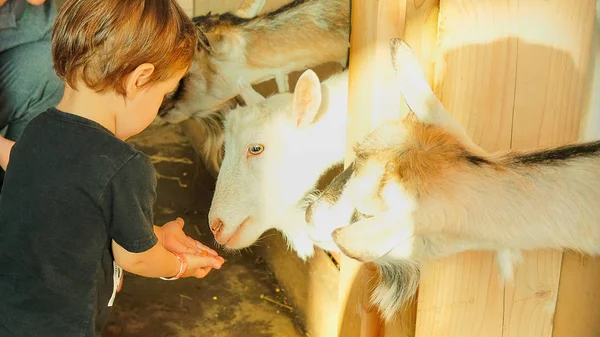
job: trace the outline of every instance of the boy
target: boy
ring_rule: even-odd
[[[18,142],[13,146],[0,200],[0,336],[101,336],[120,280],[120,268],[142,276],[175,279],[194,276],[201,279],[213,268],[219,269],[224,261],[215,252],[185,236],[181,219],[168,223],[161,228],[153,225],[152,206],[155,200],[156,176],[149,158],[124,141],[147,127],[156,116],[164,95],[172,91],[190,66],[196,44],[196,35],[194,25],[174,0],[67,0],[57,15],[52,37],[52,52],[56,74],[66,82],[63,98],[57,106],[42,113],[30,121]]]

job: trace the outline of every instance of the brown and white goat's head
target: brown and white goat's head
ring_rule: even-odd
[[[236,82],[219,71],[219,63],[224,62],[243,63],[245,59],[246,40],[241,36],[236,28],[239,24],[250,20],[258,15],[267,0],[243,0],[236,11],[219,14],[209,13],[203,16],[197,16],[192,19],[197,29],[198,37],[198,46],[189,73],[181,80],[177,89],[165,98],[159,110],[159,117],[163,120],[170,123],[177,123],[191,117],[200,119],[212,113],[224,113],[236,107],[238,103],[234,98],[238,95]],[[244,70],[236,69],[233,65],[228,67],[232,72]]]
[[[240,85],[241,95],[249,105],[232,111],[227,115],[225,123],[225,154],[217,181],[209,215],[209,223],[216,240],[227,248],[238,249],[250,246],[257,240],[263,232],[271,228],[278,228],[291,240],[297,239],[289,237],[297,234],[299,226],[306,227],[302,211],[301,216],[302,224],[291,223],[292,213],[298,211],[298,204],[310,190],[321,173],[322,167],[312,167],[311,158],[318,154],[322,145],[322,139],[315,139],[312,135],[321,105],[321,85],[317,76],[312,70],[307,70],[299,78],[293,93],[280,93],[265,99],[248,85]],[[304,257],[312,255],[313,243],[305,237],[305,247],[299,247],[297,240],[294,248],[300,257]]]
[[[399,39],[392,39],[390,46],[393,65],[398,77],[399,88],[412,112],[400,120],[380,125],[354,148],[355,160],[346,170],[332,181],[316,201],[309,206],[306,213],[306,220],[322,232],[329,232],[333,241],[345,254],[360,261],[379,261],[387,259],[410,258],[412,246],[415,242],[414,223],[413,215],[421,197],[429,193],[432,186],[441,189],[446,175],[462,163],[479,160],[474,154],[481,150],[467,137],[463,128],[444,108],[427,83],[417,59],[407,44]]]

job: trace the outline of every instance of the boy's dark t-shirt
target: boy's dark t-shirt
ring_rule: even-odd
[[[62,336],[100,336],[110,311],[108,304],[113,292],[113,263],[111,239],[130,252],[144,252],[158,243],[153,230],[152,207],[156,197],[156,175],[150,159],[130,145],[118,139],[106,129],[93,121],[52,108],[39,115],[29,123],[17,144],[13,148],[0,199],[0,336]]]

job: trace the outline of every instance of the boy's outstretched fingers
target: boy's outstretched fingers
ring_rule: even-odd
[[[222,257],[204,256],[185,254],[185,256],[188,262],[187,271],[183,274],[186,276],[191,276],[201,278],[205,276],[209,273],[211,269],[220,269],[225,260]]]

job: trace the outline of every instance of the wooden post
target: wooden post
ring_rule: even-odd
[[[436,64],[436,92],[448,109],[467,129],[470,136],[487,150],[537,148],[577,141],[595,8],[595,1],[585,0],[573,2],[524,0],[511,2],[488,0],[473,1],[441,0],[438,37],[441,57]],[[599,260],[586,258],[584,264],[570,253],[562,254],[555,251],[525,252],[525,262],[516,272],[515,281],[505,287],[500,284],[492,253],[470,252],[458,254],[428,264],[423,271],[419,296],[416,335],[420,337],[429,336],[493,337],[574,336],[598,336],[600,313],[597,305],[575,307],[574,301],[598,297]],[[561,305],[569,305],[566,312]]]
[[[396,119],[407,112],[407,108],[400,94],[396,91],[389,53],[389,39],[402,36],[411,45],[413,50],[419,57],[426,73],[432,84],[437,26],[438,0],[409,1],[387,0],[374,1],[370,0],[354,0],[352,4],[352,23],[349,74],[349,113],[346,166],[353,160],[352,146],[359,141],[377,125],[385,120]],[[362,266],[355,261],[342,255],[340,259],[340,314],[339,337],[365,336],[407,337],[414,336],[416,302],[398,314],[390,324],[384,326],[376,310],[368,304],[372,288],[377,277],[372,266]]]
[[[347,132],[347,152],[345,167],[354,160],[352,146],[363,138],[380,120],[397,118],[400,113],[400,99],[398,95],[391,95],[390,89],[393,78],[390,74],[390,61],[388,47],[390,38],[403,36],[406,0],[354,0],[352,4],[349,70],[349,104]],[[368,337],[381,336],[381,322],[378,312],[369,305],[370,289],[371,282],[377,277],[374,270],[342,255],[340,256],[339,321],[338,336],[349,337],[355,336]]]

